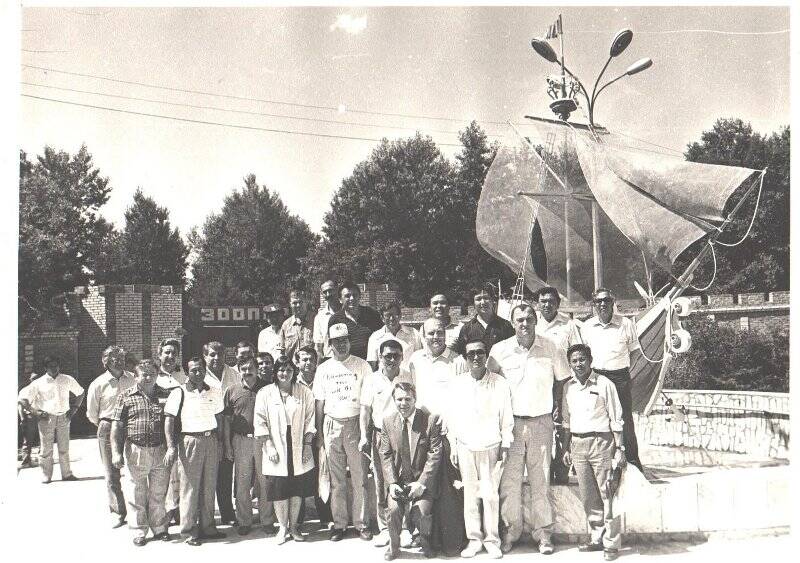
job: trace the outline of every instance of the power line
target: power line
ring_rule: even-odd
[[[396,129],[414,131],[419,131],[419,128],[397,126],[326,119],[292,116],[281,114],[232,109],[215,106],[200,105],[185,103],[172,102],[158,99],[137,97],[55,86],[21,81],[21,85],[31,86],[50,89],[108,97],[136,101],[141,101],[197,109],[204,109],[224,112],[280,118],[334,124],[351,125],[365,127]],[[428,133],[458,134],[460,131],[429,129],[424,129]],[[502,137],[502,135],[488,135],[494,137]]]
[[[289,102],[282,100],[277,100],[216,93],[207,91],[188,89],[120,79],[90,74],[73,72],[27,64],[23,64],[22,67],[49,72],[102,80],[178,92],[204,95],[224,98],[275,104],[308,109],[314,109],[334,111],[339,111],[339,107]],[[471,120],[434,116],[396,113],[354,109],[347,108],[347,112],[359,114],[445,121],[463,123]],[[495,121],[475,120],[485,124],[500,125],[506,126],[505,122]]]
[[[383,139],[316,133],[279,129],[265,128],[261,127],[226,123],[177,117],[151,113],[134,111],[69,101],[26,94],[21,94],[22,97],[88,108],[140,116],[152,117],[183,122],[241,129],[306,136],[352,140],[375,142],[381,142]],[[459,147],[463,145],[456,143],[439,143],[438,141],[436,145]]]

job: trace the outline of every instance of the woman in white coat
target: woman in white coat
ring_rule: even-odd
[[[274,364],[274,383],[264,386],[257,394],[254,412],[254,435],[262,442],[263,456],[262,472],[266,477],[266,500],[273,501],[280,528],[276,539],[280,545],[291,539],[298,541],[306,541],[299,530],[299,518],[302,498],[315,495],[316,489],[313,468],[312,444],[315,431],[315,408],[313,394],[308,388],[296,381],[298,370],[289,358],[281,355]]]

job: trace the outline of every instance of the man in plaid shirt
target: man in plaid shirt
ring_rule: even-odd
[[[123,455],[127,459],[130,490],[127,495],[130,527],[135,530],[134,545],[145,546],[148,528],[153,531],[153,539],[169,541],[165,501],[172,462],[166,457],[166,444],[164,432],[164,409],[157,399],[155,385],[159,373],[154,360],[144,359],[137,364],[135,372],[135,386],[123,392],[119,397],[112,415],[112,464],[119,469],[124,465]]]

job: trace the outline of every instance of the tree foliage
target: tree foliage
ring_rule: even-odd
[[[197,257],[192,266],[192,278],[189,289],[192,302],[203,305],[268,303],[286,291],[291,284],[302,282],[305,276],[298,259],[307,255],[318,239],[302,219],[290,213],[278,195],[264,186],[258,186],[255,175],[244,177],[244,186],[225,198],[222,210],[207,217],[201,231],[193,230],[189,237],[190,248]]]
[[[397,285],[402,299],[407,305],[423,305],[433,293],[446,292],[455,298],[464,298],[474,285],[503,276],[508,280],[513,274],[483,251],[475,237],[475,216],[482,183],[497,148],[488,145],[486,136],[477,124],[473,123],[460,134],[463,147],[454,164],[447,160],[430,137],[420,135],[393,141],[383,140],[368,159],[358,164],[351,175],[344,180],[333,198],[330,211],[325,215],[323,231],[325,237],[304,264],[313,278],[333,277],[348,279],[391,283]]]
[[[105,243],[106,249],[94,263],[95,281],[99,283],[134,283],[164,285],[184,285],[188,251],[177,228],[172,228],[169,219],[169,212],[166,208],[158,206],[153,199],[144,195],[139,188],[134,195],[132,205],[125,211],[125,227],[121,234],[114,233]]]
[[[760,201],[751,232],[741,245],[735,247],[715,246],[717,262],[716,280],[707,292],[746,292],[789,289],[790,137],[790,130],[788,126],[768,136],[755,133],[750,124],[738,119],[718,119],[711,130],[703,132],[700,141],[688,146],[685,156],[690,161],[746,167],[756,169],[767,168]],[[722,242],[736,242],[746,233],[753,215],[757,197],[756,187],[720,238]],[[713,275],[714,262],[709,259],[700,266],[695,275],[695,285],[704,285]],[[678,268],[684,267],[699,251],[705,242],[689,247],[678,263]],[[751,184],[747,182],[734,193],[725,213],[730,211]]]
[[[665,387],[680,389],[704,389],[743,391],[789,392],[789,352],[788,331],[775,329],[766,332],[741,330],[718,324],[708,318],[694,318],[686,324],[692,335],[692,348],[687,352],[677,356],[671,365],[665,381]]]
[[[20,151],[19,208],[19,322],[22,329],[31,328],[36,321],[42,319],[51,307],[51,300],[57,295],[89,280],[89,266],[103,250],[103,244],[113,231],[113,227],[98,214],[99,208],[107,202],[111,188],[95,167],[90,154],[84,145],[74,156],[47,146],[34,163],[30,161],[25,152]]]

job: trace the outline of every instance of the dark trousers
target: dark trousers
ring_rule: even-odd
[[[20,432],[22,440],[23,458],[23,462],[30,463],[32,447],[38,443],[38,430],[37,419],[29,415],[27,415],[20,419]]]
[[[216,493],[217,503],[222,521],[231,521],[235,520],[235,514],[232,497],[233,495],[233,462],[223,458],[219,461],[216,488]]]
[[[386,518],[390,539],[391,550],[397,552],[400,546],[400,537],[402,529],[405,508],[410,505],[409,516],[409,528],[414,528],[419,531],[423,545],[429,542],[433,527],[433,500],[425,493],[419,498],[412,501],[399,501],[393,498],[384,491],[384,494],[387,498]]]
[[[314,497],[315,508],[317,516],[321,524],[326,524],[332,521],[332,515],[329,503],[322,500],[317,493]],[[319,460],[319,449],[316,447],[312,447],[312,451],[314,462],[314,482],[318,482]],[[299,522],[301,523],[305,521],[305,500],[304,498],[300,509]]]
[[[436,500],[433,509],[433,526],[431,542],[433,547],[436,551],[444,552],[448,556],[457,556],[466,543],[466,536],[464,520],[464,495],[463,490],[457,489],[452,485],[455,480],[461,480],[460,472],[451,464],[450,459],[451,446],[446,436],[442,436],[442,458],[440,466],[439,496]]]
[[[629,369],[625,368],[617,370],[608,370],[594,369],[595,372],[606,377],[614,383],[616,389],[619,397],[622,408],[623,422],[623,441],[625,448],[625,454],[627,462],[637,467],[640,471],[643,469],[639,457],[637,441],[632,414],[632,399],[630,387],[631,383]]]

